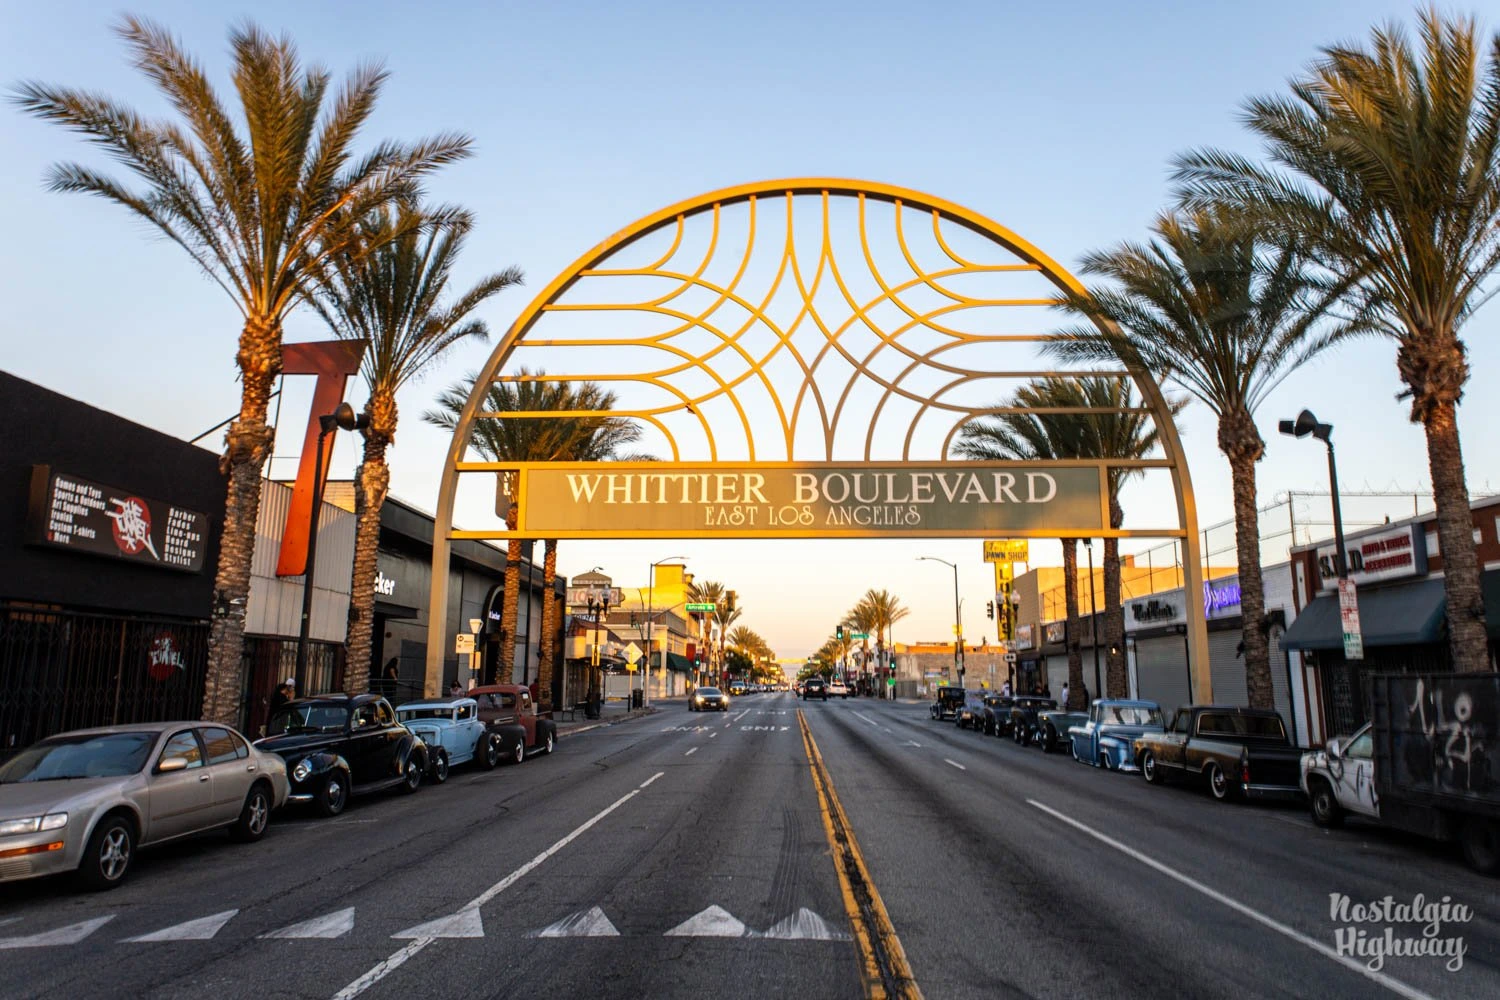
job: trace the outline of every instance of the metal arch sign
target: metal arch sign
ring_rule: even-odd
[[[1104,470],[1096,464],[968,463],[635,463],[533,464],[518,468],[522,501],[516,533],[551,538],[612,538],[965,537],[1030,532],[1042,534],[1097,533],[1107,524]]]

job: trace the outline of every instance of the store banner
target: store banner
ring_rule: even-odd
[[[197,574],[203,568],[209,536],[209,516],[156,499],[139,496],[130,489],[98,483],[73,474],[55,471],[48,465],[33,466],[29,513],[29,542],[36,544],[133,562],[157,568]]]

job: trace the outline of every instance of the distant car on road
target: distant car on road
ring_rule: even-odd
[[[1213,798],[1223,801],[1231,796],[1296,798],[1301,796],[1301,751],[1292,746],[1280,716],[1275,710],[1232,706],[1197,705],[1181,708],[1165,732],[1143,734],[1134,741],[1135,756],[1146,782],[1160,785],[1168,775],[1202,779]]]
[[[955,723],[958,728],[969,728],[977,732],[982,731],[984,712],[984,693],[980,691],[967,691],[963,703],[958,706],[955,715]]]
[[[417,791],[430,764],[425,744],[397,721],[394,710],[384,698],[373,694],[332,694],[290,701],[273,713],[267,725],[267,736],[254,744],[263,751],[278,754],[285,760],[291,785],[289,803],[311,803],[323,816],[335,816],[342,812],[351,794],[365,794],[395,787],[408,794]]]
[[[689,708],[693,711],[727,711],[730,703],[730,697],[715,687],[697,687],[689,700]]]
[[[53,735],[24,750],[0,767],[0,883],[71,871],[84,887],[111,890],[125,880],[138,848],[225,827],[237,841],[257,841],[265,834],[271,812],[285,803],[289,792],[286,766],[278,756],[259,751],[231,727],[198,722],[163,722],[74,731]]]
[[[1131,772],[1137,770],[1133,749],[1134,739],[1147,733],[1164,731],[1163,714],[1156,702],[1136,700],[1104,699],[1093,702],[1087,721],[1069,730],[1069,743],[1072,755],[1078,761],[1112,770]]]
[[[1053,710],[1044,710],[1037,713],[1037,741],[1045,753],[1049,753],[1070,748],[1070,731],[1074,726],[1086,723],[1088,719],[1088,712],[1074,712],[1061,708]]]
[[[941,721],[954,716],[967,697],[965,689],[959,686],[942,685],[938,687],[935,701],[929,708],[930,718]]]
[[[477,702],[480,719],[500,741],[502,758],[516,764],[522,763],[528,755],[551,754],[557,742],[557,728],[549,713],[545,715],[538,713],[527,686],[512,684],[496,684],[473,688],[467,693]]]
[[[1036,740],[1040,733],[1039,713],[1057,709],[1057,701],[1046,697],[1029,695],[1014,698],[1011,709],[1011,736],[1018,745],[1028,746]]]
[[[836,677],[829,682],[827,686],[827,696],[837,696],[846,699],[849,697],[849,688],[843,679]]]
[[[1010,710],[1014,699],[1009,696],[997,694],[986,694],[984,698],[983,721],[983,732],[988,735],[1004,736],[1008,734],[1010,725]]]
[[[500,758],[499,740],[488,729],[479,716],[477,702],[469,697],[414,701],[403,704],[396,709],[398,720],[423,741],[429,752],[429,776],[437,785],[446,782],[450,768],[476,759],[484,769],[493,769]]]
[[[803,701],[815,698],[826,701],[828,696],[828,687],[825,681],[820,677],[813,677],[806,680],[803,685],[802,692]]]

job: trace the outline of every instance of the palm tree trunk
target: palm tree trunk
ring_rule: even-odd
[[[205,720],[243,727],[243,634],[261,490],[261,473],[275,435],[266,422],[272,386],[281,369],[281,327],[252,318],[243,326],[237,358],[243,386],[240,415],[229,427],[219,468],[228,476],[225,513],[215,580],[216,597],[227,604],[228,614],[214,616],[210,629],[202,715]]]
[[[1455,670],[1462,672],[1483,672],[1491,669],[1483,598],[1473,532],[1473,518],[1468,498],[1454,404],[1446,402],[1429,408],[1424,419],[1435,504],[1440,553],[1443,563],[1450,650]]]
[[[1260,561],[1255,460],[1239,454],[1231,458],[1231,465],[1237,553],[1243,622],[1242,635],[1248,698],[1250,707],[1268,709],[1275,707],[1270,665],[1268,635],[1265,626],[1264,592]],[[1188,595],[1186,599],[1194,599],[1197,595]]]
[[[499,658],[496,673],[496,683],[508,684],[513,682],[517,633],[519,620],[518,613],[521,565],[521,540],[513,537],[507,540],[506,555],[506,568],[502,615],[502,629]],[[513,500],[508,504],[505,520],[508,530],[516,531],[519,511],[518,504]]]
[[[395,429],[395,400],[388,394],[381,394],[379,398],[373,397],[365,408],[371,422],[365,438],[363,460],[357,472],[355,498],[356,532],[351,583],[351,614],[347,632],[347,655],[345,671],[344,690],[353,695],[367,691],[372,667],[373,619],[381,511],[389,486],[389,469],[384,455]]]
[[[1081,648],[1081,624],[1079,616],[1076,539],[1062,539],[1065,580],[1066,635],[1065,640],[1068,661],[1069,695],[1065,708],[1071,710],[1082,710],[1086,708],[1083,693],[1083,672]]]
[[[1129,683],[1125,649],[1124,622],[1122,601],[1121,563],[1118,538],[1105,538],[1103,546],[1103,587],[1106,606],[1104,618],[1104,639],[1107,651],[1106,670],[1107,696],[1111,698],[1125,698],[1129,696]],[[1120,528],[1123,523],[1123,511],[1116,492],[1112,491],[1110,498],[1110,522],[1112,528]]]
[[[550,711],[552,707],[552,689],[555,658],[556,636],[559,627],[558,614],[558,605],[553,592],[556,577],[557,539],[545,539],[544,544],[544,562],[542,636],[538,677],[538,694],[539,710]]]

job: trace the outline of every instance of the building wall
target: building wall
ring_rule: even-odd
[[[305,577],[277,577],[276,566],[293,490],[283,483],[262,480],[245,629],[247,634],[289,637],[299,636]],[[311,639],[342,644],[346,640],[356,520],[353,514],[324,502],[319,519],[317,558],[309,633]]]

